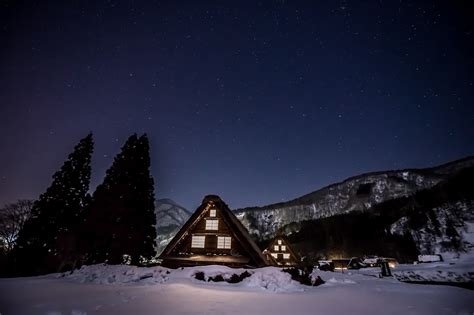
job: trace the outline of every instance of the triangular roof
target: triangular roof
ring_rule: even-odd
[[[248,267],[260,267],[268,265],[266,260],[258,246],[255,243],[246,229],[225,203],[221,199],[218,195],[208,195],[203,199],[202,203],[183,226],[171,241],[159,257],[163,262],[164,265],[178,265],[181,258],[172,252],[189,236],[189,231],[203,219],[209,209],[216,208],[220,210],[221,218],[229,228],[231,236],[238,242],[248,255],[250,260],[244,265]],[[230,262],[236,262],[237,258],[221,256],[214,256],[194,255],[195,257],[186,258],[188,262],[191,261],[196,264],[233,264]],[[170,261],[175,261],[171,264]]]
[[[283,245],[286,246],[285,251],[278,251],[277,254],[282,254],[286,253],[290,254],[290,259],[288,259],[289,265],[296,265],[299,263],[300,259],[299,255],[294,252],[287,237],[283,234],[277,234],[272,240],[267,247],[263,252],[266,258],[271,264],[276,266],[283,265],[284,260],[280,260],[271,255],[272,253],[276,253],[274,250],[274,246],[279,246]],[[278,244],[278,240],[282,240],[282,244]]]

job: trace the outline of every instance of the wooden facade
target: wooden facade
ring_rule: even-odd
[[[250,236],[245,228],[228,207],[218,196],[210,195],[205,197],[201,205],[183,226],[177,234],[165,249],[159,258],[163,260],[162,265],[173,268],[187,266],[218,264],[233,267],[259,267],[266,266],[267,262],[257,246]]]
[[[300,263],[300,259],[298,255],[294,252],[289,243],[288,239],[283,235],[278,235],[273,239],[263,253],[268,262],[272,265],[277,266],[296,266]]]

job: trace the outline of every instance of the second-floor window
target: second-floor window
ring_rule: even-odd
[[[217,219],[214,219],[210,220],[206,220],[206,222],[205,229],[208,230],[218,230],[218,221]]]

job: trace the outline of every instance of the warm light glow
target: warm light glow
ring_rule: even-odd
[[[275,245],[274,248],[275,251],[279,251],[279,246],[277,245]]]
[[[286,251],[286,246],[284,245],[281,246],[281,251]]]
[[[280,240],[278,240],[278,245],[281,245],[282,243],[282,241]]]
[[[206,220],[206,224],[205,229],[208,230],[218,230],[218,220],[216,219],[212,219],[214,220]]]
[[[275,253],[271,253],[271,256],[275,257],[273,258],[278,258],[278,254]]]
[[[289,259],[290,258],[290,254],[286,253],[284,254],[283,255],[284,260],[285,259]]]
[[[223,237],[219,236],[217,240],[217,248],[220,249],[231,249],[231,237]]]
[[[205,246],[205,236],[198,236],[194,235],[192,236],[192,240],[191,247],[194,248],[204,248]]]
[[[216,217],[216,209],[211,209],[210,212],[210,217]]]

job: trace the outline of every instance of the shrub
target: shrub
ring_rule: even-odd
[[[217,275],[213,277],[209,277],[208,281],[219,282],[225,281],[224,280],[223,276],[219,274],[220,275]]]
[[[209,277],[207,281],[217,282],[221,282],[225,281],[228,283],[238,283],[242,281],[244,279],[251,276],[251,275],[252,274],[247,271],[242,272],[244,273],[238,274],[234,274],[229,278],[224,278],[223,275],[219,274],[212,277]],[[202,281],[206,281],[205,274],[204,272],[196,272],[194,275],[195,279]]]
[[[290,274],[292,279],[299,282],[301,284],[311,286],[317,286],[321,284],[325,283],[319,276],[315,279],[311,278],[312,268],[306,268],[302,269],[294,267],[292,268],[286,268],[281,270]]]
[[[232,275],[231,278],[225,280],[229,283],[237,283],[241,282],[244,279],[251,276],[251,273],[247,272],[249,271],[245,271],[239,275],[235,274]]]
[[[204,272],[198,272],[194,274],[195,279],[202,281],[205,281],[205,276]]]

